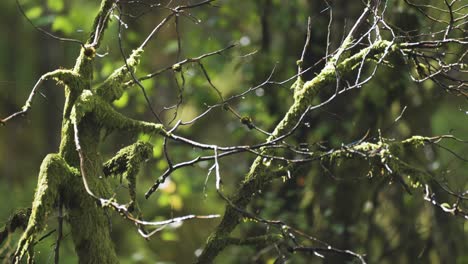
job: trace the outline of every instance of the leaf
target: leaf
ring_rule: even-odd
[[[41,16],[34,20],[35,25],[39,27],[44,26],[51,25],[55,20],[56,15],[48,15],[46,16]]]
[[[113,102],[113,105],[118,108],[125,108],[123,107],[127,106],[129,100],[129,96],[128,93],[122,93],[124,94],[120,97],[121,98]]]
[[[62,11],[64,7],[64,3],[63,0],[48,0],[47,3],[48,7],[53,11],[57,12],[61,12]]]
[[[176,195],[172,195],[170,199],[171,201],[171,206],[174,210],[179,211],[181,210],[183,206],[183,202],[180,196]]]
[[[71,34],[73,31],[73,25],[70,20],[66,17],[62,16],[58,16],[52,25],[52,30],[57,31],[61,31],[67,34]]]
[[[43,11],[42,7],[39,6],[35,6],[26,11],[26,16],[31,20],[33,20],[40,17]]]
[[[167,232],[167,231],[162,233],[161,238],[164,241],[178,241],[179,238],[178,237],[176,233],[172,232]]]

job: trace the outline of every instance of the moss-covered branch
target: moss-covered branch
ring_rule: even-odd
[[[294,102],[284,117],[274,130],[271,136],[268,140],[272,140],[291,130],[297,123],[304,112],[311,104],[316,95],[330,85],[336,82],[337,76],[346,74],[352,72],[363,60],[367,56],[373,56],[390,52],[397,50],[390,41],[377,41],[372,45],[349,57],[345,57],[346,51],[352,40],[348,39],[332,59],[327,63],[322,71],[313,79],[304,83],[296,82],[293,88],[295,91]],[[269,176],[274,168],[268,165],[263,163],[263,158],[259,156],[255,160],[237,192],[233,196],[232,201],[238,207],[243,208],[248,204],[256,193],[264,189],[269,182]],[[222,220],[212,235],[211,235],[203,252],[198,259],[198,263],[211,263],[223,247],[221,242],[225,239],[239,223],[242,216],[236,209],[228,205]],[[263,150],[263,154],[268,155],[272,154],[271,151]]]
[[[406,150],[411,150],[439,139],[431,137],[414,136],[405,140],[399,141],[381,139],[378,143],[361,142],[326,152],[321,152],[311,153],[312,160],[319,158],[324,162],[334,163],[349,159],[357,159],[368,160],[370,167],[370,177],[375,176],[388,176],[390,181],[395,181],[401,184],[408,191],[412,188],[420,188],[431,180],[430,176],[426,172],[411,165],[400,159],[400,157],[405,155]],[[207,246],[197,263],[211,263],[216,256],[218,252],[222,251],[228,244],[238,244],[228,237],[231,232],[244,216],[238,208],[244,208],[252,198],[258,190],[262,190],[268,182],[283,175],[286,175],[286,171],[292,171],[294,176],[296,170],[300,170],[307,163],[291,163],[286,167],[274,169],[273,166],[264,164],[260,158],[257,158],[252,166],[250,173],[248,174],[241,187],[235,195],[232,200],[237,207],[236,209],[228,205],[222,221],[214,233],[207,241]]]
[[[85,90],[75,103],[70,116],[72,122],[78,124],[88,113],[93,115],[98,126],[111,130],[127,131],[156,134],[160,133],[162,134],[166,134],[162,124],[158,124],[131,119],[119,113],[107,102],[100,97],[94,94],[90,90]]]
[[[57,200],[63,186],[62,184],[77,174],[77,171],[69,167],[65,160],[58,154],[49,154],[43,161],[40,170],[38,184],[34,198],[31,215],[26,229],[19,241],[17,249],[14,255],[13,263],[20,263],[21,258],[28,252],[31,252],[35,239],[39,233],[45,228],[47,217],[51,212],[53,207]]]
[[[96,88],[95,93],[105,100],[111,102],[121,97],[124,91],[123,86],[125,81],[131,76],[131,72],[133,72],[139,64],[140,58],[143,53],[143,49],[139,48],[139,49],[134,50],[130,56],[126,61],[125,65],[122,66],[114,71],[102,84]]]
[[[40,78],[24,107],[24,113],[31,107],[31,101],[39,86],[44,80],[53,79],[65,86],[65,98],[60,149],[59,154],[50,154],[44,160],[41,166],[38,183],[31,212],[27,227],[20,240],[13,258],[13,263],[19,263],[25,254],[29,252],[29,260],[33,260],[33,248],[37,237],[45,227],[47,216],[55,210],[59,198],[67,211],[72,237],[80,263],[112,264],[118,261],[110,234],[109,222],[102,209],[84,188],[80,171],[85,171],[88,182],[97,195],[109,195],[111,190],[107,181],[100,179],[103,173],[103,165],[99,150],[101,129],[129,131],[149,133],[160,133],[164,131],[161,125],[134,120],[126,117],[115,111],[109,102],[122,94],[119,88],[124,79],[129,77],[128,70],[134,70],[142,50],[135,51],[128,61],[129,68],[123,67],[116,70],[98,89],[92,90],[93,72],[93,63],[96,51],[109,20],[111,10],[115,4],[115,0],[102,0],[89,41],[81,48],[80,53],[72,70],[57,70],[46,74]],[[144,143],[138,143],[119,152],[116,157],[106,164],[107,172],[121,175],[129,181],[132,203],[135,199],[135,177],[138,171],[138,163],[150,155],[151,147]],[[73,124],[80,128],[80,136],[86,161],[81,166],[73,139],[74,133]]]
[[[15,117],[22,116],[28,113],[32,106],[32,103],[39,89],[44,81],[52,79],[56,81],[60,84],[68,86],[69,85],[73,85],[74,83],[79,81],[78,75],[74,71],[62,69],[49,72],[41,76],[33,88],[28,98],[23,106],[21,111],[16,112],[5,118],[0,120],[0,124],[4,124]]]
[[[128,181],[129,193],[131,200],[129,206],[129,211],[132,211],[134,209],[138,209],[136,202],[136,177],[139,171],[140,163],[149,158],[152,154],[153,147],[151,144],[139,141],[135,143],[122,149],[110,160],[103,164],[103,171],[106,176],[120,177],[125,179]]]
[[[111,14],[110,13],[115,4],[116,0],[102,0],[98,13],[94,20],[93,27],[93,31],[90,36],[86,44],[87,47],[91,46],[95,49],[99,47],[105,31],[108,25],[110,18]]]

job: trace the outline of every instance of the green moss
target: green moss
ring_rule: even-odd
[[[291,87],[291,91],[292,89],[294,93],[294,99],[297,100],[299,90],[300,91],[301,91],[304,85],[304,82],[301,76],[299,76],[296,80]]]
[[[110,12],[109,12],[114,5],[115,1],[116,0],[102,0],[101,3],[98,13],[95,17],[95,19],[92,28],[95,29],[99,29],[101,40],[103,37],[109,22],[110,18]],[[96,32],[93,32],[87,42],[87,44],[91,44],[94,40],[94,39]],[[94,48],[98,48],[100,44],[100,42],[95,43],[95,44]]]
[[[75,177],[69,181],[70,186],[66,201],[69,209],[67,221],[69,222],[76,251],[79,257],[79,263],[105,263],[113,264],[119,262],[115,252],[114,246],[110,234],[110,230],[108,218],[101,206],[98,206],[95,199],[90,196],[84,189],[81,177]],[[99,185],[93,184],[93,189],[99,188]],[[87,165],[86,171],[92,171]],[[88,175],[94,178],[97,175]],[[91,167],[96,164],[90,164]],[[100,192],[98,189],[96,193]]]
[[[134,50],[130,56],[127,60],[127,64],[122,66],[113,72],[101,85],[96,88],[95,93],[101,97],[105,101],[111,102],[121,97],[124,91],[123,87],[124,81],[128,79],[131,75],[129,71],[134,72],[136,67],[139,63],[140,58],[143,53],[143,49],[139,48],[139,49]]]
[[[131,200],[128,206],[130,211],[134,209],[138,209],[136,202],[136,177],[139,171],[140,164],[145,160],[149,158],[152,154],[153,147],[151,144],[139,141],[120,150],[113,158],[106,162],[103,166],[103,171],[106,176],[120,177],[128,181],[129,193]]]
[[[164,128],[162,124],[158,124],[131,119],[117,112],[110,104],[94,94],[90,90],[85,90],[76,102],[72,110],[71,117],[72,122],[78,123],[82,120],[84,116],[90,113],[94,116],[98,126],[104,127],[111,130],[123,130],[155,134],[161,133],[165,134]]]
[[[297,123],[304,112],[312,103],[317,94],[331,84],[336,83],[337,71],[342,75],[351,72],[360,64],[365,56],[372,56],[381,53],[390,48],[391,42],[381,41],[369,47],[348,58],[346,52],[347,46],[351,43],[351,39],[347,39],[338,52],[315,78],[302,84],[296,81],[291,88],[295,90],[294,97],[294,102],[284,117],[274,130],[272,134],[266,141],[270,141],[290,131]],[[262,163],[262,159],[259,155],[255,160],[233,199],[234,204],[242,208],[246,206],[257,192],[263,190],[275,174],[271,166],[267,167]],[[239,223],[241,215],[228,204],[222,221],[207,243],[207,246],[198,260],[198,263],[211,263],[221,249],[225,246],[223,240],[235,227]],[[347,154],[345,151],[338,151],[336,154],[331,156],[330,160]],[[375,149],[382,146],[369,144],[361,147],[368,149]],[[262,154],[273,154],[268,150],[262,149]]]
[[[25,231],[22,235],[18,243],[17,249],[15,253],[14,262],[18,264],[25,253],[33,251],[36,237],[45,229],[48,216],[51,213],[58,198],[60,190],[64,188],[62,184],[67,178],[71,177],[73,172],[59,154],[49,154],[44,159],[41,165],[38,182],[35,194],[30,217]]]
[[[81,47],[80,53],[76,61],[73,71],[80,75],[81,78],[86,82],[88,82],[93,79],[93,59],[87,56],[86,54],[87,52],[85,47]]]
[[[33,247],[37,237],[45,227],[48,215],[55,210],[57,200],[62,198],[68,215],[67,220],[70,225],[73,240],[80,263],[112,264],[118,261],[110,235],[110,226],[104,211],[95,198],[88,194],[84,187],[80,168],[86,173],[86,180],[94,194],[107,198],[111,193],[109,183],[100,177],[103,173],[102,159],[99,153],[99,148],[101,139],[99,135],[102,128],[113,130],[127,130],[148,133],[165,133],[162,125],[139,121],[128,118],[115,111],[109,103],[112,99],[121,95],[120,82],[128,77],[128,70],[122,67],[115,71],[113,75],[102,85],[97,87],[110,88],[101,94],[91,91],[91,87],[95,49],[99,46],[99,41],[90,45],[95,40],[93,35],[90,39],[82,48],[72,71],[61,69],[45,74],[42,79],[53,79],[65,87],[65,103],[63,115],[60,149],[59,154],[50,154],[44,160],[41,166],[37,188],[28,225],[18,244],[15,263],[19,263],[24,255],[29,252],[29,259],[33,259]],[[145,143],[138,142],[118,153],[114,160],[119,164],[118,159],[125,157],[126,161],[124,170],[119,171],[130,183],[132,201],[135,197],[135,187],[138,164],[144,159],[151,154],[151,147]],[[115,2],[111,0],[102,0],[100,11],[95,21],[94,28],[98,26],[102,29],[106,27],[109,19],[108,12]],[[73,124],[77,124],[79,129],[79,139],[84,153],[85,161],[81,166],[76,150]],[[132,71],[137,64],[143,50],[135,50],[127,61]]]
[[[379,149],[382,145],[382,143],[380,142],[376,144],[374,143],[364,142],[360,144],[355,146],[354,149],[358,151],[368,152],[374,150]]]
[[[412,137],[405,140],[402,143],[406,145],[411,145],[415,147],[424,146],[429,140],[429,138],[421,136],[412,136]]]

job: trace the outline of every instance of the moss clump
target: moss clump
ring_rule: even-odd
[[[151,144],[139,141],[120,150],[113,158],[106,162],[103,166],[103,171],[106,176],[119,177],[120,175],[122,183],[122,179],[126,179],[128,183],[129,191],[130,198],[131,200],[128,206],[129,211],[133,211],[135,208],[138,209],[136,202],[136,177],[139,171],[140,164],[151,156],[153,148]]]
[[[412,137],[407,139],[402,142],[405,145],[410,145],[416,147],[424,146],[429,140],[429,138],[421,136],[412,136]]]
[[[101,97],[104,101],[111,102],[120,98],[125,90],[123,88],[125,80],[131,77],[131,73],[135,71],[137,65],[139,64],[140,58],[143,53],[143,49],[140,48],[133,51],[129,58],[127,59],[126,64],[117,69],[99,86],[95,89],[95,93]]]

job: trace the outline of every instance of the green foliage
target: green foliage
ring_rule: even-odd
[[[42,15],[43,11],[42,7],[38,6],[35,6],[26,11],[26,13],[25,13],[27,17],[33,20],[38,18]]]
[[[62,0],[47,0],[47,4],[48,8],[55,12],[61,12],[64,8],[64,1]]]
[[[68,35],[69,35],[74,32],[75,29],[73,24],[71,20],[66,16],[57,16],[54,20],[53,24],[52,25],[52,29],[55,31],[60,31]]]
[[[318,162],[298,173],[294,178],[272,182],[268,191],[258,195],[249,210],[269,219],[280,219],[336,246],[368,253],[369,263],[391,263],[423,261],[429,263],[443,262],[449,257],[457,263],[463,263],[468,258],[465,244],[467,224],[451,219],[414,197],[422,197],[419,186],[410,197],[396,180],[389,185],[380,168],[373,172],[375,177],[369,178],[368,162],[341,161],[337,162]],[[273,10],[268,17],[271,34],[267,47],[263,47],[261,16],[267,1],[226,1],[219,2],[219,9],[195,9],[192,14],[201,21],[195,25],[190,19],[180,18],[182,47],[181,58],[192,57],[224,47],[243,38],[245,45],[202,61],[213,83],[226,99],[264,81],[276,63],[275,80],[282,80],[295,74],[297,60],[302,49],[308,15],[313,15],[312,59],[324,57],[328,12],[318,13],[326,7],[312,1],[271,1]],[[368,140],[378,141],[378,128],[389,138],[400,140],[415,134],[426,136],[451,133],[463,138],[468,132],[466,126],[466,101],[451,97],[439,99],[440,90],[430,81],[417,86],[409,80],[406,63],[392,58],[390,62],[394,68],[382,68],[371,82],[358,91],[346,94],[321,110],[312,112],[292,142],[303,143],[310,149],[320,150],[320,145],[340,148],[343,142],[352,142],[369,132]],[[47,100],[38,99],[35,103],[36,110],[12,131],[0,130],[0,146],[1,194],[0,219],[7,219],[13,208],[28,206],[35,184],[39,158],[56,148],[57,142],[47,145],[57,126],[60,115],[54,106],[63,104],[59,89],[44,89]],[[59,45],[17,22],[23,21],[10,2],[4,1],[0,12],[8,23],[0,24],[0,31],[12,39],[0,42],[0,56],[5,61],[0,65],[1,113],[8,113],[26,97],[35,76],[54,67],[70,67],[71,58],[77,55],[79,48],[65,43],[56,49],[50,44]],[[298,89],[294,96],[290,88],[292,81],[282,86],[270,85],[229,103],[243,119],[219,108],[195,125],[181,127],[177,132],[214,144],[233,145],[253,144],[265,140],[265,135],[255,132],[247,133],[249,124],[255,124],[271,132],[295,98],[299,99],[308,88]],[[147,263],[147,260],[189,263],[195,259],[194,253],[203,244],[217,222],[188,223],[166,230],[147,243],[117,217],[112,217],[114,239],[122,263]],[[213,174],[205,182],[207,170],[213,163],[200,164],[174,173],[148,203],[140,203],[147,219],[159,219],[191,213],[223,213],[224,202],[215,193]],[[207,81],[197,63],[177,67],[157,78],[142,82],[152,102],[159,109],[177,104],[183,73],[185,81],[182,104],[178,110],[179,117],[186,122],[221,99]],[[92,24],[89,14],[94,14],[98,7],[94,1],[48,1],[41,4],[26,2],[26,14],[36,25],[51,29],[57,35],[84,40],[85,34],[76,31],[88,31]],[[416,150],[396,149],[413,164],[422,167],[430,165],[429,171],[462,190],[468,188],[464,175],[468,167],[442,148],[422,146]],[[146,135],[129,135],[111,139],[105,147],[113,150],[137,139],[154,144],[152,156],[138,175],[137,187],[144,192],[167,168],[160,137]],[[175,63],[178,45],[171,25],[146,49],[137,75],[142,76]],[[117,24],[115,18],[98,53],[108,55],[96,58],[96,80],[104,80],[123,63],[117,42]],[[139,88],[134,86],[112,103],[116,108],[137,118],[154,121]],[[401,30],[417,30],[430,26],[416,10],[403,7],[403,1],[395,1],[396,9],[389,5],[388,16]],[[231,158],[221,161],[223,181],[227,193],[232,193],[247,171],[253,156]],[[158,10],[151,13],[149,21],[136,20],[123,31],[123,48],[128,55],[155,25],[163,11]],[[334,20],[337,24],[332,37],[341,41],[345,17],[347,22],[359,12],[344,1],[337,1]],[[225,263],[247,263],[261,248],[233,247],[227,248],[221,259]],[[189,151],[171,142],[171,159],[181,161],[201,155],[213,155],[208,151]],[[235,230],[234,236],[247,236],[263,232],[265,227],[258,223],[249,223]],[[51,236],[40,242],[38,263],[46,263],[55,239]],[[62,249],[63,263],[77,263],[70,236],[66,236]],[[442,145],[466,158],[466,146],[458,142],[443,141]],[[336,69],[329,67],[327,74],[304,86],[316,86],[318,81],[333,82]],[[274,263],[276,257],[274,249],[257,260],[263,263]],[[312,263],[309,255],[293,256],[293,263]],[[175,113],[174,109],[162,112],[163,119],[170,120]],[[451,197],[443,197],[442,207],[452,207]],[[357,61],[346,61],[340,71],[355,66]],[[416,186],[418,182],[402,176],[405,182]],[[317,98],[311,101],[307,95],[307,102],[314,104],[326,98]],[[132,79],[127,73],[117,84]],[[55,227],[56,220],[51,218],[49,231]],[[140,193],[135,199],[147,202]],[[116,87],[114,83],[107,83],[108,87]],[[344,262],[333,258],[331,262]],[[440,4],[434,0],[429,4]]]

